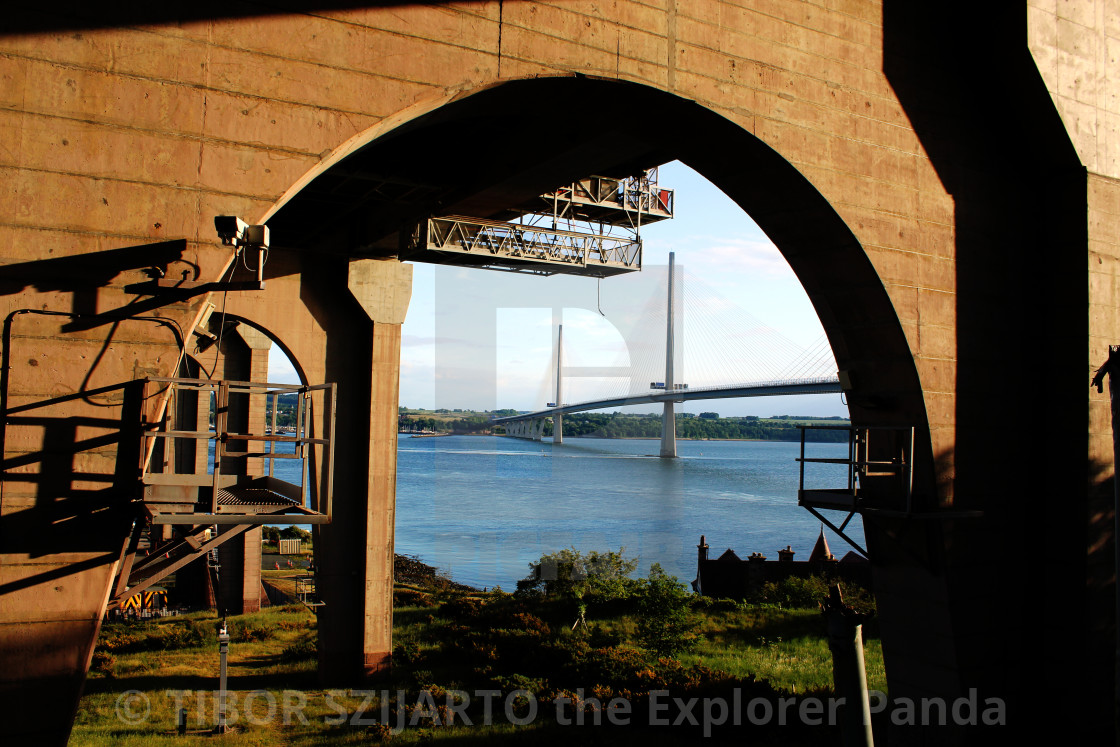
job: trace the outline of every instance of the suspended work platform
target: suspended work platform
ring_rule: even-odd
[[[916,506],[913,471],[915,432],[913,427],[889,426],[872,427],[829,425],[799,425],[801,440],[798,503],[845,540],[861,554],[868,558],[867,551],[843,532],[856,514],[919,520],[951,520],[980,518],[983,514],[977,510],[948,508],[922,509]],[[806,435],[815,431],[847,431],[847,455],[843,457],[806,457]],[[815,480],[806,476],[806,465],[839,465],[845,468],[846,485],[842,487],[809,487]],[[848,512],[839,527],[823,515],[820,510]]]
[[[843,532],[856,514],[876,509],[891,511],[904,515],[912,512],[914,427],[867,427],[831,425],[798,425],[801,432],[800,446],[798,503],[849,543],[866,558],[868,551]],[[843,457],[806,457],[807,434],[821,432],[847,431],[847,455]],[[806,465],[835,465],[844,467],[846,485],[842,487],[807,487]],[[838,526],[821,514],[819,510],[847,511],[847,516]]]
[[[129,541],[122,554],[109,605],[113,607],[252,528],[267,524],[321,524],[330,522],[333,485],[332,471],[336,385],[305,386],[183,378],[148,378],[143,398],[162,398],[160,418],[142,424],[140,495]],[[275,459],[301,459],[300,482],[283,481],[273,475]],[[283,430],[278,426],[279,397],[295,394],[294,423]],[[324,435],[312,435],[315,410],[323,413]],[[140,556],[146,536],[149,553]],[[212,414],[214,431],[207,427]],[[272,423],[264,422],[270,410]]]
[[[167,401],[162,419],[144,427],[143,505],[152,524],[313,524],[329,522],[332,485],[333,428],[335,405],[335,384],[309,386],[172,378],[150,378],[146,386],[161,386]],[[272,422],[266,433],[252,433],[249,424],[234,424],[234,414],[248,412],[250,398],[262,398],[271,404]],[[279,395],[296,394],[295,424],[290,433],[281,433],[277,425]],[[276,459],[303,460],[299,484],[288,483],[273,476]],[[198,417],[213,407],[215,430],[185,429],[175,423],[190,414]],[[319,437],[311,436],[311,419],[316,397],[325,411],[328,432]],[[318,458],[322,466],[322,486],[311,485],[308,478],[312,458]],[[264,461],[268,474],[255,475],[247,460]]]
[[[639,175],[620,179],[602,176],[586,177],[542,195],[538,204],[524,206],[531,212],[543,215],[554,215],[559,220],[575,220],[621,227],[636,227],[672,218],[674,210],[674,190],[662,188],[657,184],[657,169],[649,169]]]
[[[569,274],[601,278],[641,270],[642,249],[641,226],[673,217],[674,191],[657,186],[657,169],[648,169],[637,176],[621,178],[590,176],[553,190],[530,201],[499,212],[498,219],[459,215],[429,216],[418,221],[400,235],[399,259],[443,264],[453,264],[542,275]]]
[[[641,269],[641,242],[635,238],[585,233],[459,216],[429,219],[418,228],[409,251],[401,258],[416,259],[414,252],[432,252],[444,255],[458,255],[459,263],[494,269],[502,269],[549,275],[560,273],[604,277]]]

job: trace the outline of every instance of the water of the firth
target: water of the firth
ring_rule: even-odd
[[[798,560],[806,560],[820,529],[820,523],[796,504],[799,443],[739,441],[679,441],[679,460],[657,459],[658,440],[569,439],[562,445],[503,437],[461,436],[414,438],[402,435],[399,439],[396,522],[396,552],[412,554],[450,574],[454,580],[481,588],[500,585],[509,591],[528,571],[528,562],[570,545],[584,552],[625,549],[627,555],[639,557],[643,576],[654,561],[685,582],[695,578],[696,544],[705,534],[713,558],[732,547],[742,559],[757,551],[776,561],[778,550],[792,545]],[[843,466],[814,466],[807,474],[807,487],[843,487],[845,479]],[[846,457],[847,444],[811,444],[808,456]],[[839,558],[851,548],[826,530],[833,551]],[[851,536],[862,544],[864,531],[857,517],[850,526]]]

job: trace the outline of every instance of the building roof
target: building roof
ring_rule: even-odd
[[[809,558],[809,562],[819,562],[827,560],[835,559],[831,552],[822,528]]]

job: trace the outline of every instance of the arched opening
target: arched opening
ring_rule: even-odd
[[[623,173],[678,159],[711,181],[750,215],[780,250],[803,285],[823,325],[839,366],[851,376],[850,405],[854,421],[925,426],[924,402],[909,346],[883,284],[853,233],[815,187],[784,157],[737,124],[690,101],[640,85],[579,77],[515,81],[463,96],[362,142],[349,142],[267,220],[280,244],[362,256],[399,257],[400,228],[427,214],[466,214],[499,219],[513,206],[563,183],[594,173]],[[929,448],[921,454],[918,481],[931,479]]]
[[[567,182],[596,173],[626,174],[678,158],[709,180],[751,216],[781,251],[805,289],[827,335],[838,366],[850,382],[847,398],[853,424],[913,426],[918,434],[913,454],[914,493],[932,505],[936,501],[933,462],[921,386],[906,338],[882,281],[853,233],[817,189],[785,158],[738,124],[696,104],[647,87],[585,78],[559,78],[512,82],[467,95],[341,149],[279,207],[268,220],[278,243],[304,251],[353,257],[399,259],[409,226],[428,215],[471,215],[496,221],[509,215],[510,208]],[[494,326],[493,314],[463,320],[475,325]],[[873,557],[875,537],[868,537]]]

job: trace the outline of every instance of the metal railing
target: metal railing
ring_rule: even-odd
[[[184,501],[204,487],[210,487],[209,505],[195,504],[204,513],[162,517],[157,523],[238,523],[238,506],[219,506],[219,495],[249,484],[288,498],[299,513],[295,516],[270,515],[270,523],[322,523],[329,521],[333,489],[334,418],[336,410],[336,389],[334,383],[310,386],[199,379],[151,377],[145,381],[145,398],[162,395],[165,401],[158,421],[143,424],[141,479],[147,494],[153,489],[163,489],[163,503],[172,503],[177,495]],[[252,410],[249,399],[263,396],[271,405],[271,422],[262,434],[231,426],[231,403],[242,397],[246,420]],[[234,459],[259,459],[267,461],[267,475],[236,474],[223,470],[223,465]],[[290,394],[298,394],[291,433],[281,433],[278,426],[279,396]],[[290,483],[274,477],[275,459],[302,459],[299,484]],[[322,436],[312,436],[314,400],[319,399],[326,431]],[[317,486],[309,480],[313,454],[320,460],[320,479]],[[211,410],[212,403],[214,431],[198,427]],[[279,451],[279,445],[292,444],[292,451]],[[196,424],[191,430],[181,424],[193,419]],[[180,448],[182,444],[194,442],[194,450]],[[253,452],[251,444],[263,444]],[[193,418],[188,417],[193,404]],[[213,460],[208,457],[212,446]],[[161,391],[151,392],[156,385]]]
[[[914,427],[831,425],[798,425],[801,431],[799,465],[799,503],[821,508],[834,508],[842,510],[859,510],[865,498],[875,499],[876,507],[885,502],[898,510],[910,511],[913,491],[912,457],[914,446]],[[845,458],[806,457],[806,435],[815,431],[846,431],[848,452]],[[806,464],[828,464],[843,465],[846,469],[846,486],[842,488],[823,488],[806,489],[805,484]]]
[[[553,206],[553,215],[559,218],[566,218],[570,207],[579,209],[601,208],[635,214],[626,221],[635,224],[674,217],[674,190],[659,187],[656,169],[652,169],[641,175],[622,178],[592,176],[581,179],[542,195],[542,199]]]
[[[619,270],[637,270],[641,268],[641,241],[630,237],[618,237],[605,234],[592,234],[460,216],[430,217],[426,223],[426,236],[421,237],[416,248],[434,251],[467,254],[496,261],[513,260],[585,268],[601,266]]]

